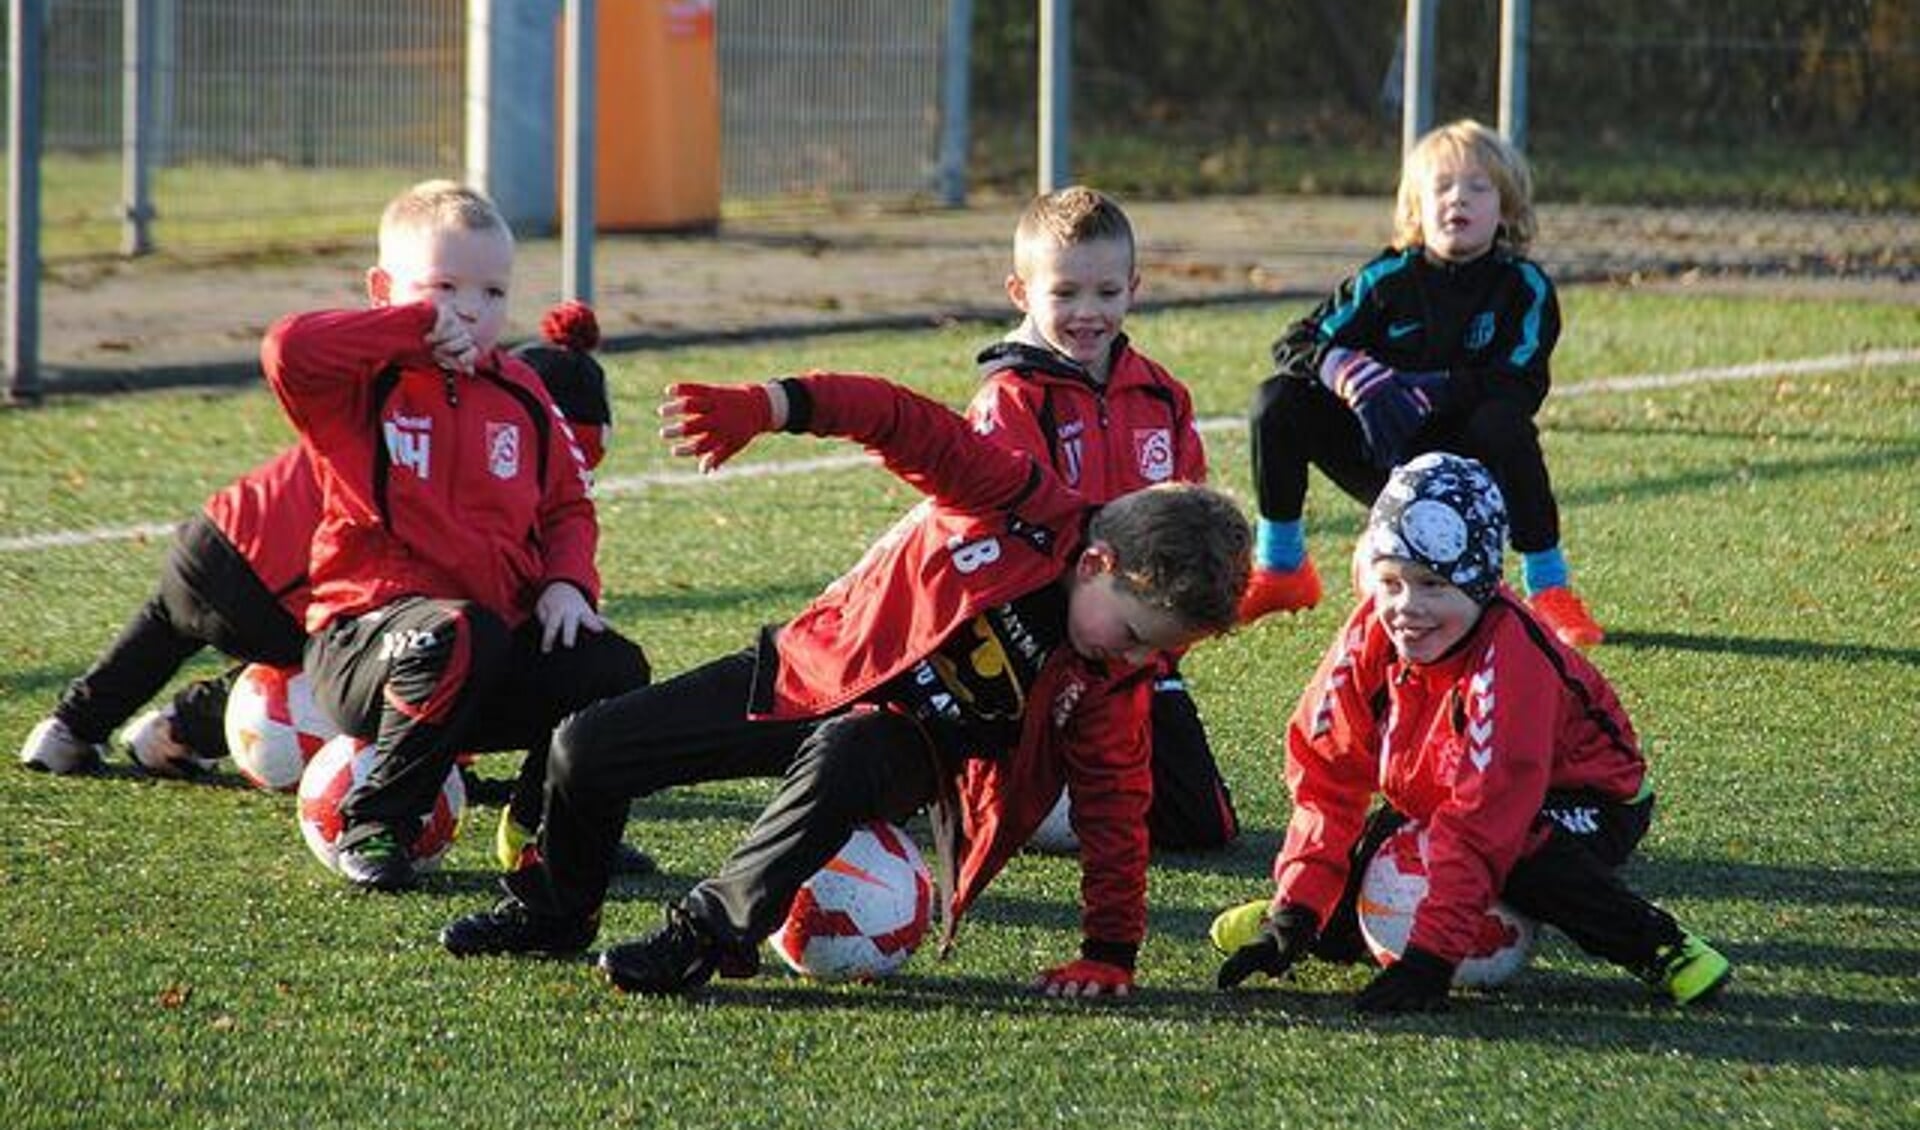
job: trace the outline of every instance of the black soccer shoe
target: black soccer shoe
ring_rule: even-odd
[[[517,898],[509,895],[489,910],[472,913],[453,920],[440,933],[441,945],[456,957],[509,953],[520,954],[570,955],[582,952],[590,945],[597,933],[599,922],[598,914],[584,917],[540,914],[532,910]]]
[[[667,908],[665,925],[642,938],[610,947],[598,958],[598,965],[615,987],[624,992],[651,995],[668,995],[688,992],[705,984],[714,974],[719,962],[719,947],[678,905]]]
[[[629,878],[638,878],[656,874],[659,870],[657,863],[648,853],[637,847],[623,841],[616,844],[612,854],[611,869],[613,874]]]
[[[409,890],[418,885],[419,877],[408,850],[391,831],[381,829],[337,853],[337,863],[340,873],[351,883],[360,889],[391,893]]]

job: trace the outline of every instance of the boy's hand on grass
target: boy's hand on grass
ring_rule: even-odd
[[[597,633],[606,630],[606,621],[596,613],[579,590],[569,582],[555,581],[548,584],[542,592],[535,606],[535,616],[542,628],[541,649],[543,653],[551,652],[556,642],[567,649],[573,647],[581,630]]]
[[[1051,997],[1073,997],[1128,996],[1134,987],[1134,972],[1121,966],[1082,957],[1065,965],[1045,970],[1036,977],[1032,984],[1034,990]]]
[[[1216,984],[1220,990],[1233,989],[1257,971],[1276,978],[1282,976],[1307,954],[1318,935],[1318,921],[1313,912],[1301,906],[1287,905],[1274,912],[1263,925],[1255,940],[1239,948],[1223,962],[1217,973]]]
[[[672,442],[671,451],[673,455],[697,457],[702,473],[715,471],[759,435],[777,426],[772,396],[768,385],[725,386],[681,383],[669,386],[658,414],[669,422],[659,430],[662,438]]]
[[[1385,1014],[1440,1011],[1448,1008],[1448,996],[1455,968],[1455,964],[1419,947],[1409,946],[1398,960],[1377,975],[1355,998],[1355,1008],[1362,1013]]]

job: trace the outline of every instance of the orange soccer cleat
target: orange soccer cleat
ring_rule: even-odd
[[[1322,595],[1322,583],[1312,561],[1309,557],[1296,569],[1284,571],[1255,569],[1238,609],[1239,623],[1246,624],[1274,612],[1292,612],[1310,609],[1317,605]]]
[[[1564,643],[1574,648],[1589,649],[1602,642],[1605,634],[1580,598],[1567,586],[1562,585],[1541,590],[1529,597],[1529,604],[1537,619]]]

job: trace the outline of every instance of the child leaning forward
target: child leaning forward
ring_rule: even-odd
[[[1445,1007],[1455,967],[1469,951],[1477,925],[1495,899],[1563,932],[1586,951],[1629,969],[1657,991],[1684,1005],[1714,996],[1731,974],[1728,959],[1624,884],[1616,872],[1649,827],[1654,799],[1635,732],[1610,684],[1583,655],[1556,639],[1501,581],[1501,547],[1506,535],[1505,501],[1484,466],[1462,456],[1432,452],[1395,469],[1371,510],[1360,553],[1367,595],[1337,634],[1291,718],[1286,735],[1286,773],[1295,809],[1273,868],[1274,896],[1224,913],[1214,924],[1214,944],[1228,953],[1217,983],[1231,989],[1257,971],[1278,977],[1308,955],[1349,963],[1365,956],[1354,908],[1371,853],[1402,823],[1419,820],[1428,830],[1429,893],[1418,906],[1406,951],[1361,991],[1355,1006],[1369,1012],[1425,1011]],[[1376,793],[1386,802],[1368,815]]]

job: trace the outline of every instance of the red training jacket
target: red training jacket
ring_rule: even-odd
[[[983,382],[966,413],[975,430],[1016,449],[1045,454],[1068,485],[1092,501],[1103,502],[1164,481],[1204,482],[1208,471],[1188,388],[1122,338],[1115,346],[1106,386],[1097,385],[1082,366],[1052,351],[1016,342],[999,342],[978,355]]]
[[[320,520],[321,504],[319,488],[303,448],[293,446],[247,472],[206,500],[203,511],[297,623],[304,621],[312,597],[308,569],[312,538]]]
[[[1558,643],[1503,585],[1467,639],[1446,658],[1430,665],[1408,664],[1399,658],[1367,599],[1351,614],[1304,692],[1287,728],[1287,779],[1295,806],[1284,843],[1274,863],[1275,904],[1304,904],[1325,922],[1348,877],[1350,856],[1374,793],[1429,829],[1428,894],[1417,914],[1409,943],[1456,962],[1470,950],[1478,917],[1496,898],[1514,862],[1543,841],[1535,822],[1548,789],[1590,789],[1624,801],[1638,793],[1647,771],[1633,728],[1609,683],[1581,653]]]
[[[857,440],[875,452],[895,475],[929,495],[868,550],[863,559],[778,631],[779,668],[767,717],[796,718],[825,714],[848,705],[905,671],[978,613],[1062,579],[1078,556],[1093,507],[1032,456],[983,439],[949,409],[881,379],[854,375],[817,374],[801,379],[812,404],[807,431]],[[1140,671],[1108,671],[1087,662],[1063,642],[1046,660],[1029,695],[1018,745],[1001,760],[970,760],[959,783],[965,841],[954,898],[955,915],[962,913],[1044,818],[1065,783],[1071,791],[1081,841],[1083,933],[1092,940],[1136,945],[1145,934],[1148,849],[1145,815],[1151,789],[1146,730],[1148,684]]]
[[[313,599],[306,626],[314,632],[342,615],[357,615],[407,595],[475,601],[515,626],[529,617],[540,592],[552,581],[567,581],[597,605],[600,581],[594,562],[598,532],[586,471],[564,436],[562,416],[536,375],[523,363],[496,349],[469,375],[455,376],[435,366],[424,340],[436,314],[428,302],[358,311],[330,311],[289,316],[270,328],[261,350],[264,369],[307,450],[322,491],[322,518],[312,546]]]

